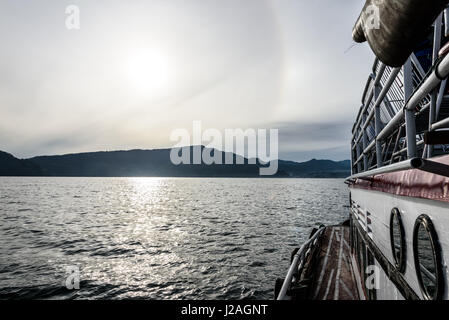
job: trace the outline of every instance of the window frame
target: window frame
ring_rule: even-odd
[[[413,234],[413,252],[414,256],[415,270],[418,282],[421,292],[423,296],[426,300],[438,300],[442,299],[444,293],[445,287],[443,272],[443,268],[441,251],[441,247],[438,238],[438,236],[430,217],[423,214],[418,217],[415,222]],[[419,263],[418,240],[418,233],[420,226],[423,226],[429,237],[432,249],[432,255],[435,266],[436,288],[434,297],[432,297],[424,286],[421,272],[421,268]]]
[[[399,208],[393,208],[390,215],[390,242],[393,259],[394,265],[398,269],[400,273],[404,274],[406,269],[407,254],[407,250],[406,239],[405,231],[400,212]],[[394,219],[396,217],[399,224],[399,230],[401,239],[400,240],[400,262],[396,255],[396,251],[394,238],[393,227]]]

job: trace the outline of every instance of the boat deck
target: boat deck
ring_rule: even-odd
[[[326,228],[323,235],[321,246],[317,255],[317,263],[316,278],[310,292],[312,296],[311,299],[318,300],[360,300],[357,282],[358,278],[353,271],[350,254],[349,237],[350,228],[346,226],[335,226]]]

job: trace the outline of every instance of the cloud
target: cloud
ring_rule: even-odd
[[[367,46],[345,51],[351,44],[351,29],[363,3],[356,0],[334,1],[278,0],[172,0],[134,1],[130,3],[112,0],[87,1],[79,0],[81,19],[81,31],[65,30],[65,3],[46,1],[24,5],[22,1],[0,2],[0,117],[0,148],[24,158],[39,154],[121,149],[168,147],[171,130],[178,128],[191,128],[193,120],[201,120],[205,125],[222,130],[226,128],[259,128],[259,124],[280,128],[281,151],[290,156],[325,155],[327,150],[330,157],[341,157],[349,138],[347,128],[358,110],[360,98],[372,61],[372,55]],[[165,56],[171,77],[166,88],[156,86],[138,95],[126,77],[125,62],[142,53],[153,52]],[[146,80],[158,81],[154,74],[147,80],[143,72],[137,77],[145,88]]]
[[[304,161],[313,158],[321,158],[341,160],[348,159],[350,155],[349,143],[351,134],[350,133],[352,122],[347,120],[332,121],[330,118],[328,121],[320,122],[306,122],[300,121],[294,122],[272,123],[270,127],[279,129],[279,153],[281,159],[300,161]]]

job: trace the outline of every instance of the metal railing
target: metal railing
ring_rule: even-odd
[[[432,161],[427,159],[417,158],[412,158],[414,159],[407,160],[384,167],[370,170],[356,174],[350,176],[347,180],[361,179],[365,179],[376,175],[407,170],[412,169],[417,169],[423,171],[432,173],[444,176],[449,177],[449,166],[444,164]]]
[[[417,56],[413,53],[404,65],[399,68],[392,68],[385,65],[376,59],[374,63],[363,93],[361,106],[356,120],[352,130],[351,149],[351,158],[352,176],[416,158],[427,158],[446,153],[448,148],[441,145],[426,144],[424,140],[425,133],[449,128],[449,109],[444,103],[449,101],[449,97],[446,93],[447,78],[449,74],[449,55],[438,57],[438,53],[441,47],[442,34],[449,36],[449,16],[447,8],[435,21],[433,43],[430,49],[432,53],[432,67],[426,75]]]
[[[317,244],[318,239],[325,229],[325,227],[323,227],[318,230],[315,233],[305,244],[304,243],[294,256],[292,262],[277,298],[277,300],[286,300],[288,291],[290,287],[294,281],[294,277],[296,274],[300,274],[303,268],[305,263],[311,252],[313,247]]]

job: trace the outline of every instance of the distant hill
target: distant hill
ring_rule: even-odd
[[[16,158],[12,155],[6,152],[0,151],[0,176],[39,176],[43,174],[43,173],[39,166],[33,162],[28,160],[21,160]]]
[[[235,164],[238,157],[246,163],[242,165],[207,165],[203,164],[195,165],[173,165],[170,160],[170,149],[158,149],[156,150],[140,150],[96,152],[49,156],[41,156],[23,160],[18,159],[8,153],[0,152],[0,176],[68,176],[103,177],[218,177],[259,177],[259,171],[261,164],[248,164],[248,160],[234,154],[225,153],[218,150],[211,150],[212,154],[222,158],[224,163],[225,155],[232,155]],[[278,173],[274,177],[328,178],[329,177],[342,178],[350,175],[350,160],[338,162],[327,160],[314,160],[301,163],[280,160]]]
[[[36,157],[29,159],[41,167],[44,174],[51,176],[98,176],[105,177],[116,176],[137,177],[141,176],[164,177],[251,177],[259,176],[259,166],[247,164],[247,159],[244,165],[175,165],[170,162],[170,153],[171,149],[160,149],[156,150],[138,150],[122,151],[100,152],[72,154],[57,156],[48,156]],[[213,152],[219,152],[223,160],[225,153],[216,150]],[[193,151],[191,146],[191,160],[193,164]],[[236,156],[232,155],[235,163]]]
[[[350,176],[350,160],[338,161],[338,162],[330,160],[319,160],[313,159],[306,162],[301,163],[289,161],[279,161],[279,169],[287,173],[290,177],[313,178],[329,178],[333,177],[337,178]]]

